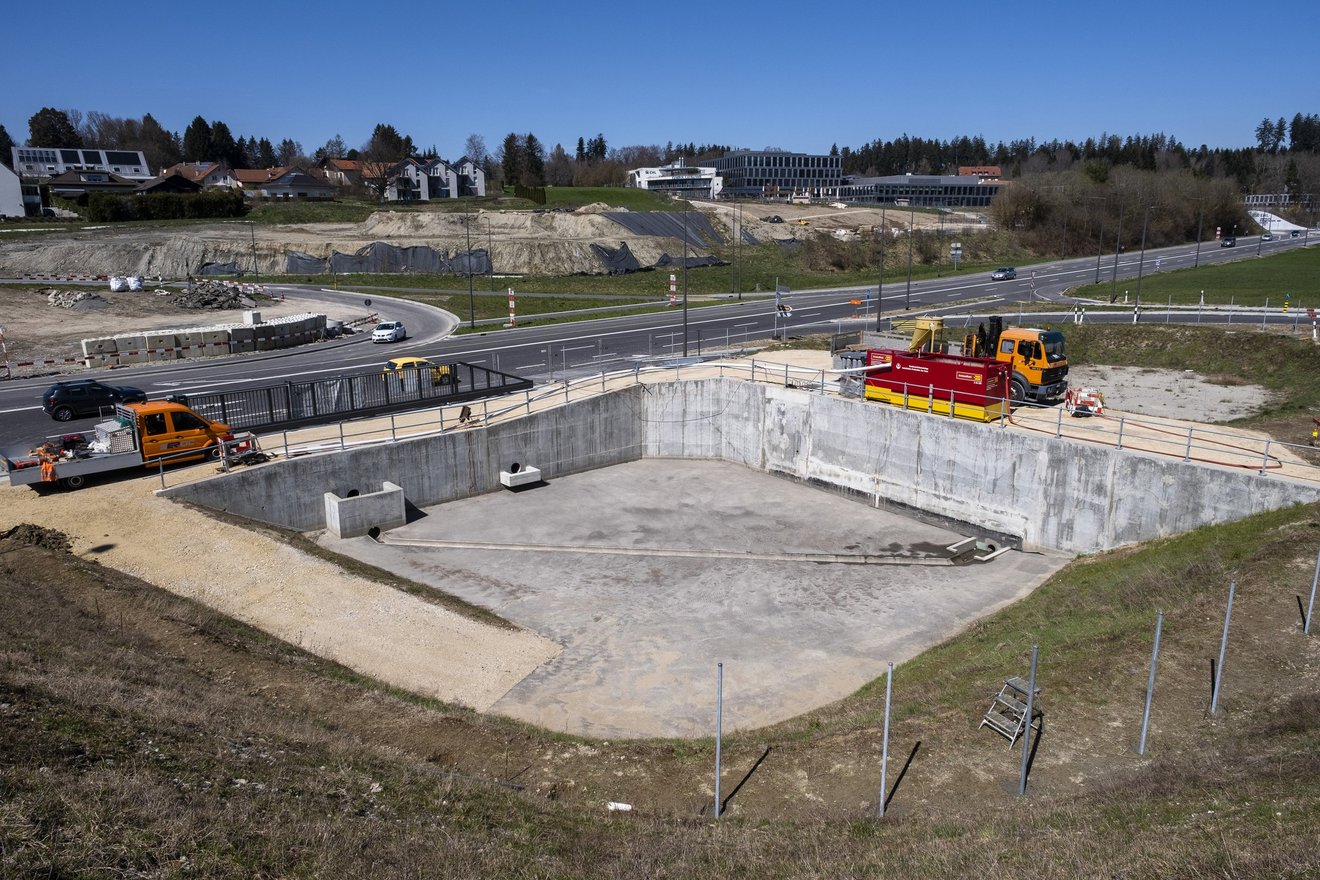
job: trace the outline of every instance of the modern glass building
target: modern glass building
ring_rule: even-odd
[[[715,160],[714,166],[724,181],[724,194],[740,197],[790,198],[795,195],[817,198],[825,198],[842,184],[841,156],[804,154],[773,150],[760,151],[735,151]]]
[[[969,175],[908,175],[866,178],[848,178],[831,197],[846,203],[909,205],[924,207],[988,207],[1003,185],[1001,181]]]

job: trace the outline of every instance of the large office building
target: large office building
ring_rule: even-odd
[[[988,207],[1003,185],[999,180],[973,175],[920,175],[907,174],[870,178],[847,178],[832,195],[835,200],[846,203],[871,204],[941,208],[964,207]]]
[[[681,198],[694,198],[711,199],[719,197],[723,189],[723,182],[715,167],[705,167],[691,166],[677,160],[669,165],[634,169],[628,173],[628,187],[647,189]]]
[[[735,151],[715,160],[715,168],[724,181],[725,194],[740,197],[790,198],[796,196],[823,200],[843,183],[841,156],[805,154],[774,150],[761,151]]]

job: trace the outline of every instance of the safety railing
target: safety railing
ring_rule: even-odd
[[[736,378],[820,394],[861,396],[862,383],[855,375],[829,369],[810,368],[774,361],[752,359],[663,366],[638,364],[627,370],[609,370],[523,389],[518,393],[454,402],[443,402],[432,408],[266,433],[261,438],[265,451],[274,457],[290,457],[328,452],[475,428],[641,384],[711,378]],[[1285,442],[1249,432],[1211,426],[1190,425],[1131,414],[1071,416],[1063,404],[1016,403],[1011,412],[993,421],[994,427],[1044,433],[1056,439],[1101,444],[1127,453],[1152,455],[1320,483],[1320,451],[1307,445]],[[948,395],[949,407],[935,418],[955,418],[960,405],[956,391],[925,385],[923,399]],[[908,405],[915,413],[925,410]]]

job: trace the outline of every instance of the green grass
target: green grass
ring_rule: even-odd
[[[1320,307],[1320,247],[1293,248],[1282,253],[1223,264],[1145,275],[1142,280],[1141,297],[1143,302],[1153,304],[1168,303],[1194,305],[1200,303],[1202,291],[1206,305],[1266,306],[1282,310],[1285,294],[1291,294],[1290,310],[1301,310],[1304,316],[1306,307]],[[1108,282],[1098,285],[1088,285],[1071,291],[1076,297],[1109,300],[1113,285]],[[1135,298],[1136,278],[1119,279],[1115,293],[1121,302],[1125,293]],[[1153,270],[1153,263],[1148,255],[1147,262]],[[1254,251],[1243,246],[1239,251]],[[1113,268],[1104,264],[1102,271]]]
[[[613,208],[622,208],[632,211],[682,211],[687,203],[641,189],[628,187],[546,187],[546,208],[571,209],[597,203],[604,203]]]

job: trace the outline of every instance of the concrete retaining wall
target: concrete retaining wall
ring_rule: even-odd
[[[298,530],[325,528],[324,492],[347,498],[350,491],[364,492],[387,481],[402,487],[406,500],[421,507],[501,489],[499,474],[515,462],[540,468],[545,480],[641,458],[642,389],[631,389],[565,407],[534,413],[516,421],[445,434],[286,460],[168,489],[166,495]]]
[[[654,385],[618,392],[488,428],[287,461],[167,490],[170,496],[303,530],[325,527],[321,493],[338,493],[388,480],[402,486],[409,501],[422,506],[499,489],[498,474],[514,461],[542,468],[547,478],[649,456],[717,458],[866,496],[878,505],[900,505],[1019,538],[1025,545],[1082,553],[1153,539],[1299,502],[1320,501],[1320,488],[1278,478],[1143,455],[989,425],[929,416],[872,403],[730,379],[711,379]]]

